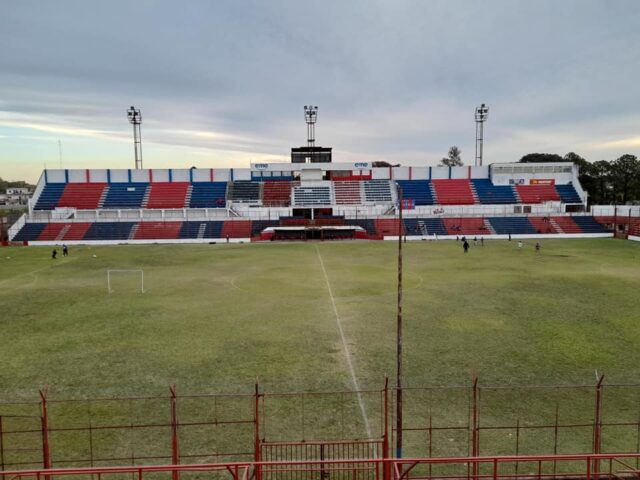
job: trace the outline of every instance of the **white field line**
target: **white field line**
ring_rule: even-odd
[[[338,312],[335,300],[325,267],[318,246],[315,245],[316,250],[324,276],[329,294],[332,304],[336,320],[349,370],[351,375],[354,388],[356,391],[359,405],[363,419],[368,439],[373,438],[369,420],[365,410],[365,407],[358,382],[353,365],[351,357],[346,341],[342,325],[341,319]]]

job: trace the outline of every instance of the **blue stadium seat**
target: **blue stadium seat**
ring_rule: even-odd
[[[376,235],[377,233],[374,219],[345,219],[344,223],[346,225],[359,226],[363,228],[369,235]]]
[[[489,217],[488,219],[496,234],[536,234],[537,232],[527,217]]]
[[[19,242],[24,241],[33,241],[37,240],[39,236],[47,225],[46,223],[25,223],[21,229],[13,239],[13,241]]]
[[[513,187],[509,185],[494,185],[490,179],[474,179],[472,182],[477,194],[479,200],[481,204],[513,204],[518,203]]]
[[[425,180],[398,180],[397,183],[402,187],[403,193],[403,199],[413,199],[415,206],[426,205],[432,205],[435,203],[433,197],[429,181]]]
[[[555,187],[557,191],[560,196],[561,201],[564,203],[583,203],[575,188],[572,184],[567,184],[565,185],[556,185]]]
[[[574,216],[570,218],[579,226],[584,233],[606,233],[606,229],[591,216]]]
[[[130,234],[135,222],[99,222],[91,224],[84,237],[84,240],[125,240],[129,239]]]
[[[405,227],[405,231],[407,235],[423,235],[425,230],[427,235],[447,235],[447,230],[440,218],[405,218],[403,220]],[[421,225],[425,228],[424,229],[420,227]]]
[[[194,182],[192,185],[192,191],[189,206],[191,208],[226,208],[226,202],[227,182]]]
[[[223,221],[189,221],[187,222],[183,222],[178,238],[185,239],[192,239],[203,238],[207,239],[216,238],[222,238],[222,231]]]
[[[230,200],[235,202],[252,203],[257,203],[260,199],[260,182],[244,181],[234,181],[231,186],[230,195]]]
[[[35,206],[35,210],[51,210],[55,209],[61,197],[66,186],[66,183],[47,183],[44,188],[41,192],[38,198],[37,202]]]
[[[106,197],[104,201],[103,208],[108,209],[116,209],[141,208],[145,199],[149,187],[149,183],[110,183],[107,188],[108,189]]]

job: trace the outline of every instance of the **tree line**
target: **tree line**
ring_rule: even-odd
[[[523,156],[518,162],[525,163],[568,162],[576,164],[579,168],[579,180],[582,186],[589,194],[589,204],[640,204],[640,161],[635,155],[625,154],[613,160],[602,160],[590,162],[574,152],[570,152],[565,155],[546,153],[531,153]],[[446,157],[442,158],[440,162],[440,166],[462,166],[461,151],[457,146],[451,146]]]
[[[24,181],[6,181],[0,177],[0,193],[6,193],[7,188],[29,188],[33,190],[34,186]]]
[[[613,160],[602,160],[590,162],[572,151],[563,156],[557,154],[541,153],[533,153],[525,155],[520,159],[520,163],[543,162],[570,162],[576,164],[579,168],[579,180],[582,186],[589,194],[589,204],[635,204],[640,203],[640,161],[635,155],[625,154]]]

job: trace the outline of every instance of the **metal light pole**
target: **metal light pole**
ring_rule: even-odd
[[[310,158],[310,162],[313,163],[313,158],[314,154],[313,149],[315,146],[315,124],[317,120],[318,106],[304,105],[305,116],[305,120],[307,125],[307,144],[309,152]]]
[[[127,117],[129,121],[133,126],[134,145],[135,165],[135,169],[142,169],[142,160],[141,137],[141,126],[142,118],[141,111],[131,106],[127,111]]]
[[[477,107],[475,111],[476,131],[476,141],[475,164],[477,166],[482,166],[483,150],[483,123],[487,120],[489,111],[489,107],[483,103],[481,106]]]
[[[402,458],[402,442],[403,438],[402,421],[402,353],[403,342],[402,321],[402,251],[403,219],[403,192],[402,187],[398,184],[399,208],[398,239],[398,281],[397,304],[397,363],[396,392],[396,458]]]

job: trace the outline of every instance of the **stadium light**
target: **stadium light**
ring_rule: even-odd
[[[475,166],[482,166],[483,150],[483,123],[487,120],[489,112],[489,107],[483,103],[481,106],[477,107],[475,111],[476,131],[476,143]]]
[[[127,111],[127,117],[129,121],[133,126],[134,146],[135,168],[140,170],[142,167],[142,160],[141,137],[141,132],[140,128],[142,121],[142,117],[141,110],[131,106]]]
[[[317,120],[318,106],[304,105],[305,119],[307,126],[307,145],[309,152],[310,160],[313,164],[313,147],[315,147],[315,124]]]

